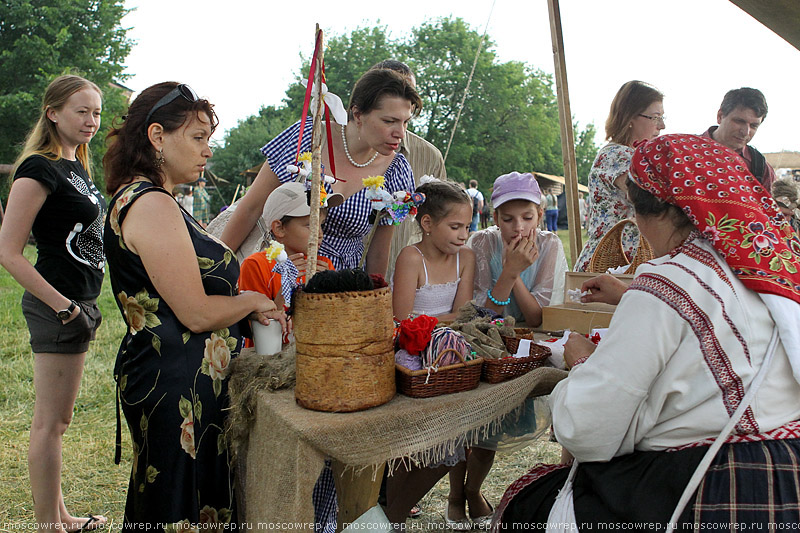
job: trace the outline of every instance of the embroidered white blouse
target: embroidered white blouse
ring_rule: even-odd
[[[674,253],[643,264],[636,270],[636,279],[622,297],[608,331],[592,356],[572,370],[569,377],[557,385],[550,397],[555,436],[579,461],[603,461],[637,450],[662,450],[717,436],[743,397],[763,361],[774,326],[770,313],[758,294],[744,287],[709,243],[695,232]],[[800,385],[793,377],[784,345],[779,341],[772,365],[752,404],[734,430],[734,434],[751,434],[770,431],[800,417]]]

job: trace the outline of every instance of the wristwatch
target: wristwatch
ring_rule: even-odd
[[[58,319],[63,321],[69,319],[72,313],[77,306],[77,302],[73,301],[72,300],[70,305],[67,309],[61,310],[56,312]]]

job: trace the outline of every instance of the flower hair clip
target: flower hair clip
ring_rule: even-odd
[[[410,215],[415,215],[417,211],[417,206],[423,203],[426,195],[419,193],[409,193],[405,191],[398,191],[393,194],[386,190],[384,176],[372,176],[361,179],[365,190],[365,197],[370,201],[371,209],[368,219],[369,223],[373,225],[372,229],[367,237],[364,248],[365,250],[359,263],[359,268],[363,265],[379,222],[386,218],[392,218],[392,225],[398,225]]]
[[[398,191],[393,194],[386,190],[384,186],[386,179],[382,176],[363,178],[362,182],[366,189],[365,196],[370,200],[372,209],[369,219],[371,224],[380,218],[391,217],[393,225],[399,225],[406,217],[415,215],[417,211],[417,206],[423,203],[425,199],[425,195],[421,193],[410,193],[406,191]]]

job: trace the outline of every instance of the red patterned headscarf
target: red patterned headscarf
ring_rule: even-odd
[[[744,162],[736,153],[708,138],[685,134],[662,135],[637,147],[634,153],[631,168],[631,177],[638,185],[658,198],[681,208],[696,227],[723,256],[737,277],[749,288],[760,293],[767,293],[785,297],[800,303],[800,240],[780,212],[774,199],[751,175]]]

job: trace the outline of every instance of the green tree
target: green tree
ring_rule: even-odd
[[[588,185],[588,177],[598,150],[598,147],[594,141],[596,134],[594,123],[589,123],[584,130],[580,131],[575,142],[575,154],[578,178],[578,182],[584,185]],[[574,131],[578,133],[579,129],[577,122],[574,125]]]
[[[349,97],[355,83],[363,73],[375,64],[389,58],[403,60],[398,57],[398,44],[387,37],[388,28],[384,26],[357,28],[349,34],[325,36],[325,49],[324,53],[325,71],[329,90],[342,98],[345,109],[348,105]],[[294,83],[288,88],[284,102],[287,110],[295,116],[295,120],[300,119],[306,89],[299,82],[306,79],[309,73],[311,54],[303,59]]]
[[[210,161],[210,169],[219,177],[225,179],[228,183],[219,183],[220,192],[227,204],[233,196],[237,185],[244,185],[245,181],[242,172],[264,162],[264,158],[259,149],[297,119],[291,114],[285,106],[277,107],[269,106],[261,108],[258,114],[239,121],[236,127],[230,129],[226,134],[221,144],[213,148],[214,155]],[[218,212],[221,205],[217,205],[219,198],[215,196],[212,199],[212,212]]]
[[[539,70],[518,62],[501,63],[497,60],[493,42],[488,37],[482,45],[468,94],[447,157],[448,177],[457,181],[477,179],[481,188],[489,188],[497,175],[514,170],[561,174],[561,164],[557,105],[551,78]],[[419,133],[445,153],[481,38],[460,18],[444,18],[415,27],[405,44],[406,54],[417,76],[419,90],[425,101]]]
[[[552,77],[521,62],[498,62],[491,38],[483,42],[469,91],[446,162],[448,177],[457,181],[478,180],[481,188],[487,189],[498,175],[512,170],[540,172],[563,175],[557,102]],[[327,37],[325,59],[329,90],[339,95],[346,105],[354,83],[367,69],[383,59],[392,58],[406,62],[415,73],[419,92],[425,102],[422,112],[410,128],[445,152],[481,37],[460,18],[443,18],[417,26],[405,39],[389,39],[386,27],[358,28],[347,35]],[[236,174],[247,168],[246,161],[225,155],[228,150],[235,154],[251,153],[280,131],[279,123],[286,127],[300,118],[305,91],[298,81],[308,75],[310,55],[301,60],[296,82],[288,88],[282,106],[250,118],[231,130],[214,159],[222,166],[229,164],[240,167],[218,171],[227,179],[243,182]],[[594,127],[590,124],[583,132],[577,133],[580,166],[588,157],[590,166],[596,151],[593,143]],[[237,128],[259,133],[240,135]],[[278,121],[267,127],[264,123],[276,117]],[[271,127],[278,127],[278,131],[268,135]]]
[[[0,6],[0,125],[0,163],[12,163],[18,154],[25,137],[38,117],[44,90],[52,79],[64,73],[80,74],[95,83],[104,91],[103,127],[91,144],[95,157],[95,173],[99,186],[103,186],[99,163],[105,150],[102,139],[112,117],[122,112],[127,104],[123,91],[110,85],[114,80],[125,81],[122,63],[130,51],[133,43],[126,36],[126,29],[119,25],[127,11],[122,0],[6,0]]]

